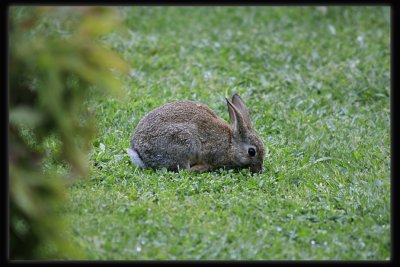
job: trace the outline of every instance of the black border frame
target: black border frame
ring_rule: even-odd
[[[3,152],[4,158],[8,160],[3,169],[5,173],[3,181],[3,187],[5,191],[3,195],[4,205],[3,213],[8,220],[1,220],[4,231],[2,237],[5,249],[1,262],[7,264],[41,264],[94,264],[99,265],[122,264],[147,264],[151,265],[156,264],[188,265],[197,264],[227,264],[231,265],[242,264],[293,265],[338,265],[381,265],[400,266],[400,249],[399,244],[400,240],[398,228],[399,222],[399,183],[398,179],[400,178],[397,161],[399,158],[399,144],[396,138],[400,135],[396,125],[399,120],[398,111],[398,103],[399,95],[397,91],[399,84],[397,79],[398,67],[398,54],[396,50],[399,46],[397,33],[399,28],[398,26],[397,9],[393,3],[395,1],[366,1],[362,2],[353,0],[341,2],[342,1],[284,1],[275,0],[265,1],[250,1],[246,2],[237,0],[225,1],[218,0],[213,2],[201,1],[189,1],[185,2],[173,1],[144,1],[142,0],[130,2],[112,1],[67,1],[69,2],[46,0],[38,2],[22,0],[1,2],[2,10],[2,34],[4,42],[2,42],[2,61],[4,65],[3,79],[6,90],[2,90],[4,129],[5,136],[3,148],[6,148]],[[10,260],[8,247],[9,213],[9,196],[8,191],[9,187],[8,154],[8,90],[9,86],[8,81],[8,15],[10,6],[39,6],[42,5],[67,6],[99,5],[106,6],[250,6],[312,6],[316,5],[333,6],[390,6],[391,12],[391,38],[390,42],[391,60],[391,77],[390,106],[391,160],[390,164],[391,182],[391,259],[387,261],[381,260],[350,260],[352,261],[324,260],[279,261],[271,260],[260,261],[234,260],[223,260],[219,261],[211,260],[194,261],[190,260],[183,260],[159,261],[153,260],[145,261],[141,260],[123,261],[79,261],[75,260],[67,261],[44,261],[38,260],[32,261]]]

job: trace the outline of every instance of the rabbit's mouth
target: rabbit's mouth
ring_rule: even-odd
[[[256,164],[258,165],[251,165],[250,167],[250,171],[253,173],[258,173],[258,174],[262,173],[263,169],[261,164]]]

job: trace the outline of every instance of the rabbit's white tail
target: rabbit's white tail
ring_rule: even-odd
[[[126,149],[126,150],[130,157],[132,161],[136,166],[141,168],[145,167],[145,165],[141,159],[138,153],[134,150],[130,148]]]

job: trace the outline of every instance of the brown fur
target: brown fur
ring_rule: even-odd
[[[137,152],[146,167],[155,168],[160,168],[164,167],[170,170],[177,171],[181,169],[187,169],[195,171],[207,171],[222,167],[231,168],[239,168],[248,167],[255,172],[260,172],[264,151],[262,143],[251,128],[246,127],[246,131],[239,134],[225,121],[216,115],[213,111],[203,104],[191,101],[181,101],[164,105],[148,113],[138,124],[131,143],[132,149]],[[248,160],[247,145],[257,146],[258,155],[257,159]],[[240,112],[234,111],[236,118],[242,118]]]

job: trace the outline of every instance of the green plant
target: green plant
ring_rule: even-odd
[[[54,157],[55,161],[68,163],[71,169],[70,178],[88,174],[88,161],[87,156],[95,131],[93,116],[84,108],[83,103],[90,95],[92,87],[103,92],[114,93],[115,97],[121,94],[121,84],[110,68],[126,74],[129,69],[127,64],[115,53],[101,45],[97,39],[114,28],[119,28],[120,22],[114,9],[97,7],[73,8],[68,13],[62,8],[38,7],[11,7],[9,17],[10,25],[9,94],[9,162],[10,196],[10,259],[27,259],[53,257],[73,257],[72,248],[65,236],[65,227],[57,211],[65,200],[64,186],[66,174],[44,172],[42,164],[47,154],[44,143],[50,140],[57,140],[59,145]],[[72,20],[74,25],[65,37],[60,36],[60,32]],[[60,23],[61,27],[54,31],[48,26],[53,22]]]

